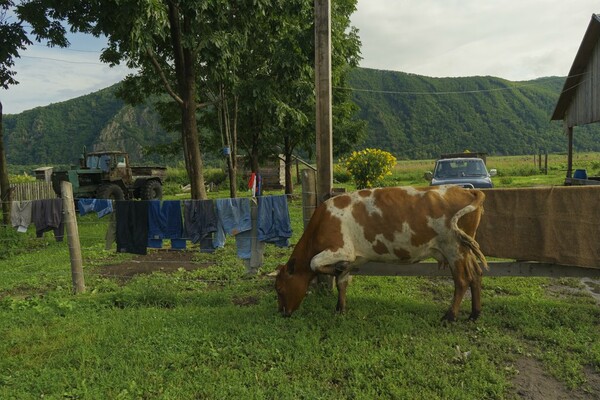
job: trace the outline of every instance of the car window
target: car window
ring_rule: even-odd
[[[434,173],[434,177],[439,179],[448,178],[456,178],[468,176],[487,176],[487,171],[482,160],[447,160],[449,161],[440,160],[437,164]]]

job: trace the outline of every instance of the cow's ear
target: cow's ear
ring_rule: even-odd
[[[287,270],[290,275],[294,274],[295,264],[295,258],[292,258],[288,261],[287,266]]]

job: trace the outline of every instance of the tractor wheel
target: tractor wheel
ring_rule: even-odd
[[[156,180],[148,180],[141,189],[141,200],[162,200],[162,186],[160,182]]]
[[[123,191],[121,187],[115,184],[106,184],[99,187],[96,192],[97,198],[105,199],[120,200],[124,200],[125,196]]]

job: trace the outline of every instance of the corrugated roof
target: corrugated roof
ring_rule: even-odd
[[[584,77],[584,73],[594,49],[600,37],[600,15],[593,14],[589,24],[574,60],[554,110],[551,120],[560,120],[564,119],[567,110],[572,99],[576,92],[576,89]]]

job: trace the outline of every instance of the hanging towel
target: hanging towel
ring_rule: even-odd
[[[184,235],[195,244],[200,243],[200,250],[203,252],[210,252],[214,251],[213,240],[213,235],[217,230],[217,215],[215,211],[214,200],[184,200]]]
[[[258,240],[264,242],[275,244],[279,247],[289,247],[289,239],[292,235],[291,225],[288,208],[287,198],[284,194],[278,196],[264,196],[258,198],[258,211],[257,220]]]
[[[28,227],[31,223],[32,219],[32,201],[13,201],[11,207],[11,222],[13,227],[17,228],[17,231],[23,233],[27,231]]]
[[[218,199],[215,201],[218,220],[217,231],[213,244],[217,247],[223,247],[225,243],[225,234],[235,236],[236,240],[237,252],[238,258],[247,259],[251,258],[251,250],[252,230],[250,208],[250,198],[236,198],[234,199]]]
[[[32,221],[36,227],[36,237],[41,238],[45,232],[53,230],[56,241],[61,242],[64,237],[63,208],[63,200],[59,198],[55,199],[34,200],[32,203]]]
[[[115,207],[116,215],[116,233],[117,251],[121,252],[145,255],[147,252],[148,230],[148,201],[116,201]]]
[[[88,213],[92,212],[96,212],[99,218],[100,218],[113,212],[113,207],[111,199],[98,199],[80,198],[77,205],[80,216],[83,216]]]

